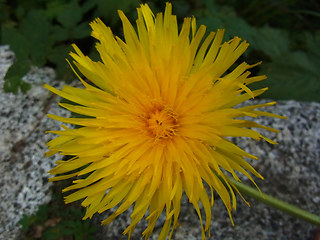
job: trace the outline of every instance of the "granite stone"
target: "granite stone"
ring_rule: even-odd
[[[3,92],[2,88],[4,81],[4,76],[7,70],[14,60],[14,56],[7,46],[0,46],[0,84],[1,88],[0,93],[0,197],[0,239],[18,239],[20,228],[19,221],[24,214],[29,215],[37,211],[39,205],[50,201],[51,197],[50,184],[47,180],[48,176],[47,172],[54,166],[54,162],[59,159],[59,156],[54,156],[47,158],[43,155],[47,150],[45,143],[53,138],[53,134],[44,134],[46,130],[60,129],[59,123],[46,117],[46,113],[50,113],[69,117],[69,113],[57,106],[58,98],[49,93],[42,85],[47,83],[56,87],[61,87],[61,82],[54,81],[55,74],[52,68],[34,68],[22,79],[32,85],[31,89],[27,94],[19,93],[15,94]]]

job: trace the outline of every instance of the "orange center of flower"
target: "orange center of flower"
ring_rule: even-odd
[[[176,134],[177,128],[177,121],[176,114],[171,110],[161,105],[156,104],[148,112],[144,118],[144,121],[145,125],[148,135],[152,137],[156,140],[160,139],[171,138]]]

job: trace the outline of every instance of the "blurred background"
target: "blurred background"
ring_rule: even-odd
[[[320,102],[320,2],[316,0],[271,0],[267,1],[253,0],[200,0],[196,1],[188,0],[173,0],[173,12],[177,15],[180,27],[184,17],[196,16],[198,25],[203,24],[207,26],[207,32],[214,31],[219,28],[226,29],[225,40],[229,40],[234,36],[238,36],[250,43],[250,47],[237,62],[247,61],[250,65],[262,60],[263,64],[252,69],[253,74],[267,75],[269,79],[252,87],[268,86],[270,90],[260,97],[282,100],[294,100],[305,102]],[[154,13],[164,11],[165,1],[157,0],[149,1],[127,0],[27,0],[0,0],[0,20],[1,24],[0,45],[9,45],[10,50],[14,51],[14,62],[9,68],[4,78],[3,91],[10,93],[27,93],[33,86],[21,79],[29,72],[33,66],[42,67],[49,67],[55,69],[55,76],[57,81],[71,82],[75,77],[65,59],[69,58],[68,54],[71,50],[71,44],[75,42],[84,53],[94,59],[100,59],[94,48],[95,40],[90,37],[90,28],[89,23],[97,17],[101,18],[106,25],[111,27],[114,34],[122,38],[122,25],[117,13],[117,9],[122,9],[133,24],[137,17],[136,8],[142,3],[147,2]],[[40,206],[38,211],[32,215],[24,215],[20,223],[23,231],[20,239],[95,239],[94,234],[97,230],[98,223],[81,220],[84,210],[78,204],[64,205],[61,189],[70,184],[67,180],[62,183],[54,183],[52,201]]]
[[[248,41],[251,45],[240,61],[244,60],[251,64],[263,59],[263,64],[254,69],[255,73],[268,75],[268,80],[260,84],[270,86],[270,89],[263,97],[278,99],[293,99],[303,101],[320,101],[320,28],[320,2],[316,0],[271,0],[267,1],[251,0],[238,1],[234,0],[173,0],[173,9],[181,24],[185,16],[196,16],[198,24],[206,24],[208,32],[214,31],[218,28],[226,28],[225,41],[234,36],[238,36]],[[94,50],[94,41],[90,36],[90,28],[88,23],[97,17],[101,18],[107,26],[111,27],[115,35],[122,37],[120,20],[117,14],[117,9],[122,9],[133,23],[137,16],[136,9],[140,3],[148,2],[154,12],[163,11],[166,1],[157,0],[149,1],[127,0],[55,0],[51,1],[41,0],[0,0],[1,44],[9,44],[15,55],[15,61],[5,76],[4,90],[8,92],[27,91],[31,86],[20,79],[30,70],[30,66],[50,66],[56,69],[58,79],[69,81],[73,79],[73,75],[65,60],[71,48],[71,43],[75,43],[89,56],[98,59]]]

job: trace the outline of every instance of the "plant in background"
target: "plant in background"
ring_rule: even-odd
[[[68,183],[58,184],[54,184],[53,192],[54,191],[52,200],[48,203],[40,206],[37,212],[30,216],[24,215],[20,221],[22,228],[21,235],[19,239],[24,240],[38,239],[47,240],[59,240],[63,239],[84,240],[94,240],[94,234],[96,231],[96,227],[89,220],[85,221],[80,220],[84,210],[75,205],[66,207],[62,199],[61,188]]]
[[[21,80],[29,71],[32,65],[38,67],[49,66],[54,67],[57,74],[57,78],[61,80],[70,80],[73,74],[64,60],[67,53],[71,50],[70,44],[76,40],[83,42],[86,47],[86,52],[90,53],[92,45],[87,39],[89,35],[89,28],[86,18],[92,19],[98,16],[103,17],[110,22],[113,26],[117,26],[118,22],[113,16],[117,8],[121,6],[128,10],[134,3],[135,7],[138,1],[134,0],[129,1],[123,0],[118,1],[108,0],[78,1],[80,0],[61,0],[47,1],[37,0],[29,1],[20,0],[4,3],[0,1],[1,44],[8,44],[10,48],[15,54],[15,60],[8,70],[4,78],[5,82],[3,88],[5,92],[11,92],[16,93],[20,90],[25,93],[30,89],[31,85]]]
[[[248,62],[255,61],[258,56],[264,58],[264,64],[253,71],[269,76],[265,83],[271,89],[258,97],[276,99],[293,99],[301,101],[320,101],[320,84],[318,84],[320,64],[318,60],[320,47],[319,40],[320,35],[317,27],[320,23],[320,5],[314,1],[294,1],[288,0],[272,1],[246,0],[242,2],[231,0],[202,0],[198,1],[186,0],[176,0],[174,7],[178,20],[187,15],[197,17],[199,23],[206,25],[211,32],[219,28],[228,30],[225,36],[225,40],[237,35],[252,44],[250,48],[241,58]],[[72,42],[76,41],[82,50],[92,58],[96,57],[92,42],[88,40],[89,32],[88,21],[98,16],[119,35],[120,22],[116,14],[117,9],[124,10],[130,20],[136,15],[135,10],[139,0],[56,0],[48,1],[38,0],[26,1],[22,0],[10,1],[0,0],[0,21],[1,25],[0,44],[8,44],[15,55],[15,62],[9,69],[5,77],[4,91],[17,93],[19,89],[25,93],[31,86],[21,79],[29,71],[31,66],[49,66],[55,69],[59,80],[72,80],[72,73],[64,60]],[[163,0],[148,1],[154,9],[162,8]],[[259,89],[264,85],[258,84],[253,84],[250,89]]]
[[[49,151],[46,156],[58,153],[73,156],[70,160],[57,162],[57,166],[49,172],[59,175],[50,179],[54,181],[78,177],[64,192],[75,191],[64,198],[65,202],[70,203],[84,198],[82,205],[87,209],[84,219],[91,218],[96,212],[101,213],[117,206],[117,210],[101,223],[108,224],[134,204],[130,224],[124,232],[130,236],[138,223],[147,213],[148,226],[143,233],[145,240],[149,238],[160,215],[165,209],[166,219],[158,239],[165,239],[178,225],[181,196],[184,191],[197,212],[201,223],[202,239],[206,239],[205,232],[210,232],[211,210],[213,203],[213,192],[217,192],[224,203],[232,221],[231,211],[236,208],[235,191],[239,192],[233,182],[225,175],[225,171],[230,173],[236,180],[240,181],[235,170],[245,175],[254,183],[248,171],[257,177],[262,178],[244,158],[258,159],[230,142],[226,137],[249,137],[257,140],[264,139],[272,144],[276,143],[250,128],[262,128],[276,133],[277,130],[238,117],[251,117],[264,116],[284,118],[277,115],[256,109],[273,105],[275,102],[244,107],[235,106],[265,92],[267,88],[251,91],[247,85],[265,79],[265,76],[250,76],[249,69],[259,64],[250,65],[244,62],[226,73],[247,48],[249,44],[237,37],[223,43],[224,30],[213,31],[202,41],[207,27],[201,25],[197,30],[195,18],[186,18],[179,33],[176,16],[172,14],[172,6],[167,2],[164,14],[159,12],[155,17],[147,4],[138,7],[137,33],[123,12],[118,11],[123,24],[124,41],[114,35],[98,18],[90,24],[93,30],[92,36],[100,41],[96,46],[102,61],[93,61],[82,53],[77,46],[73,45],[75,52],[70,54],[74,59],[74,63],[88,81],[84,80],[76,73],[85,89],[66,86],[60,91],[46,84],[47,89],[75,103],[73,104],[60,103],[61,106],[73,112],[88,116],[80,118],[65,118],[53,115],[47,115],[58,121],[81,126],[74,130],[63,125],[64,130],[50,132],[61,135],[48,143]],[[203,205],[206,217],[206,224],[203,228],[199,202]],[[207,195],[206,186],[211,189],[211,198]]]
[[[200,23],[206,25],[209,29],[214,30],[218,28],[223,28],[227,29],[227,37],[235,36],[239,36],[247,40],[252,45],[245,57],[246,61],[254,60],[258,56],[263,56],[264,64],[260,66],[259,73],[267,74],[268,78],[264,83],[253,84],[251,88],[256,89],[260,88],[266,83],[271,89],[263,94],[261,98],[282,99],[294,99],[300,101],[320,101],[320,84],[318,83],[320,76],[318,69],[320,68],[320,32],[317,27],[320,22],[320,16],[317,10],[320,10],[320,4],[316,4],[298,1],[290,1],[286,0],[265,2],[257,0],[239,2],[234,0],[220,1],[203,0],[205,8],[196,11],[194,15],[198,17]],[[246,8],[242,8],[245,4]]]

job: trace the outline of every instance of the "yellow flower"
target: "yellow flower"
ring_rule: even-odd
[[[57,161],[57,166],[49,172],[59,175],[50,179],[54,181],[80,176],[62,192],[75,191],[64,198],[67,204],[84,198],[82,205],[87,208],[84,219],[92,217],[95,212],[101,213],[116,206],[117,210],[101,223],[108,224],[134,204],[130,224],[124,232],[130,236],[137,224],[147,213],[148,226],[143,233],[146,240],[150,236],[161,213],[165,210],[167,216],[158,239],[165,239],[178,225],[181,197],[184,191],[197,212],[201,222],[200,201],[204,209],[206,218],[205,228],[201,224],[203,240],[210,227],[213,199],[213,190],[217,192],[226,206],[232,222],[231,212],[236,206],[234,190],[238,191],[225,175],[227,170],[236,180],[240,181],[234,170],[244,174],[253,182],[249,172],[258,177],[262,178],[244,158],[256,159],[256,157],[244,151],[229,141],[227,137],[249,137],[258,140],[262,138],[271,143],[276,143],[249,128],[261,128],[276,132],[276,130],[239,117],[255,117],[260,116],[281,117],[273,114],[257,110],[257,108],[274,105],[275,102],[244,107],[234,108],[238,104],[265,92],[268,88],[252,91],[246,85],[265,79],[265,75],[250,77],[248,69],[256,65],[250,65],[244,62],[228,73],[226,72],[250,45],[236,36],[230,41],[222,43],[224,31],[211,32],[202,42],[206,27],[202,25],[196,30],[196,18],[185,18],[179,33],[176,16],[172,14],[172,5],[167,2],[164,14],[158,13],[155,17],[146,3],[138,8],[137,33],[121,10],[119,14],[122,21],[125,41],[113,36],[111,31],[99,18],[91,23],[93,37],[99,40],[96,46],[102,61],[93,61],[82,53],[77,46],[73,45],[75,53],[70,53],[77,68],[88,80],[87,82],[77,75],[85,88],[78,88],[65,85],[61,91],[45,84],[45,88],[76,104],[59,103],[61,106],[71,111],[89,117],[75,118],[65,118],[48,114],[49,117],[62,122],[83,126],[74,130],[63,125],[64,130],[50,132],[61,135],[47,143],[50,150],[47,156],[57,153],[74,156],[68,161]],[[206,187],[211,188],[211,201],[207,194]]]

